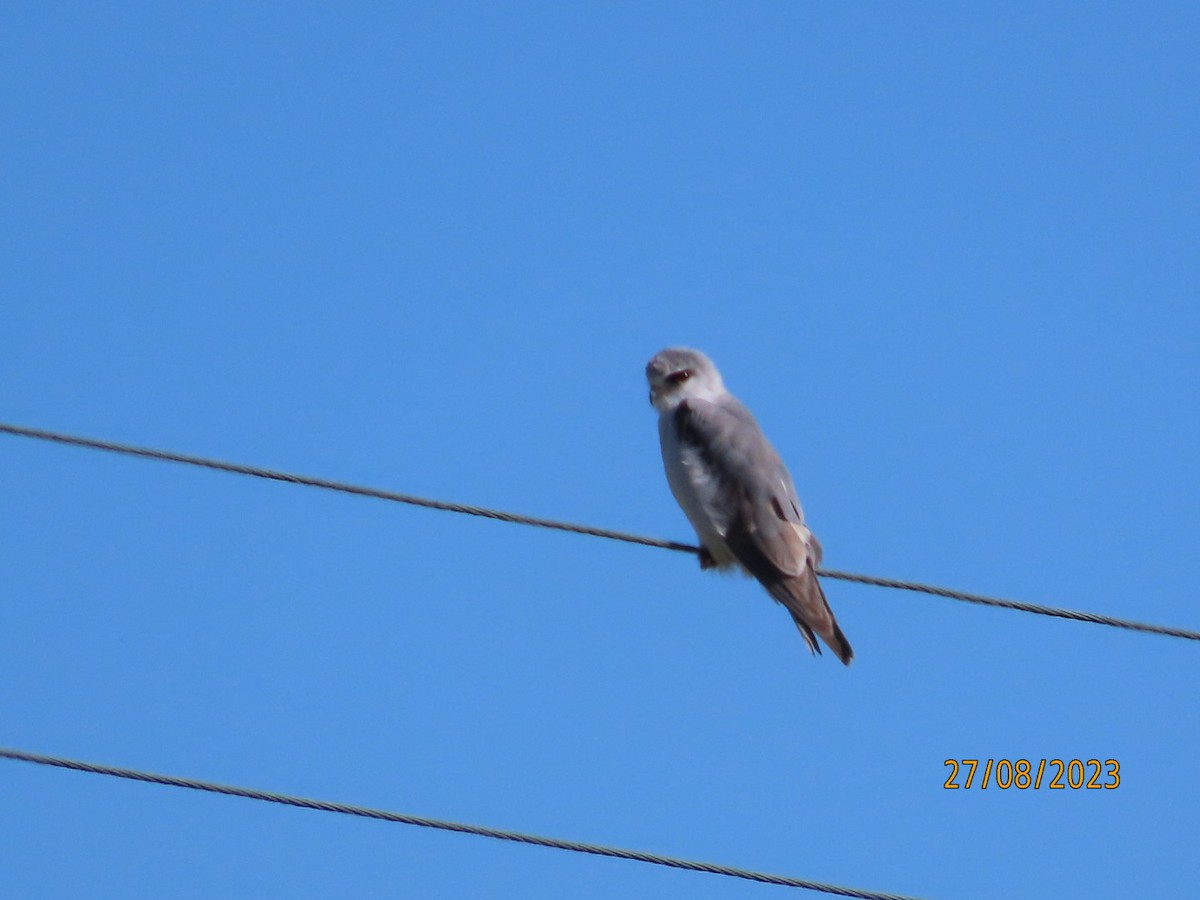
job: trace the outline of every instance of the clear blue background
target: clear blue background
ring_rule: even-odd
[[[11,4],[0,15],[0,419],[679,539],[693,538],[665,486],[641,369],[662,345],[686,343],[709,351],[789,463],[830,566],[1195,628],[1200,386],[1200,8],[1193,4],[542,4]],[[1177,896],[1194,886],[1200,822],[1197,644],[833,582],[826,591],[859,656],[851,669],[808,655],[785,614],[751,581],[702,574],[688,556],[0,436],[0,745],[936,898]],[[0,879],[10,897],[764,897],[783,889],[5,762],[0,764]],[[1124,781],[1118,791],[944,791],[945,758],[1119,758]]]

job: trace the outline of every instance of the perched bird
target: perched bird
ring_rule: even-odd
[[[828,604],[814,570],[821,564],[822,546],[807,528],[790,474],[748,410],[727,390],[714,364],[701,352],[686,348],[668,348],[653,356],[646,368],[651,404],[659,411],[659,433],[665,472],[672,492],[698,535],[701,545],[700,568],[730,569],[738,566],[758,580],[775,600],[786,607],[813,654],[821,653],[816,634],[848,666],[854,654]]]

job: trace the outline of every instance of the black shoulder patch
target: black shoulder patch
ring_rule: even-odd
[[[676,432],[681,447],[695,455],[708,473],[720,482],[724,490],[728,491],[731,485],[728,471],[721,460],[714,452],[714,441],[716,437],[712,425],[685,400],[677,406],[673,415]]]
[[[711,456],[711,449],[708,441],[703,438],[702,429],[698,424],[695,412],[685,400],[678,405],[673,413],[676,432],[680,444],[697,453],[708,467],[713,467],[714,461]]]

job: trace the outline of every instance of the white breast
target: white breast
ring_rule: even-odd
[[[718,502],[718,485],[716,479],[704,463],[699,453],[693,449],[685,447],[679,442],[673,418],[668,412],[659,417],[660,442],[665,471],[670,489],[705,547],[721,569],[737,565],[737,560],[723,538],[729,522]]]

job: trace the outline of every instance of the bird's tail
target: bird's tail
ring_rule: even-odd
[[[853,657],[853,650],[838,624],[826,599],[815,572],[809,567],[803,574],[782,579],[769,591],[790,612],[798,629],[812,652],[817,655],[821,652],[817,636],[826,644],[845,665],[849,665]]]

